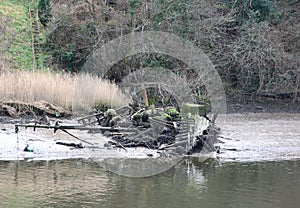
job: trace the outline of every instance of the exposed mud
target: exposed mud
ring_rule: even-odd
[[[229,113],[226,118],[226,122],[222,122],[217,119],[217,124],[223,130],[219,139],[220,152],[216,155],[222,162],[231,161],[240,161],[283,160],[300,159],[300,107],[299,103],[286,103],[282,101],[273,102],[271,99],[270,102],[249,99],[238,103],[229,102],[228,107]],[[108,149],[104,144],[108,142],[107,138],[99,134],[91,134],[87,132],[75,132],[75,135],[92,143],[93,145],[83,143],[62,132],[58,132],[54,134],[49,130],[38,130],[34,132],[30,129],[26,130],[22,130],[17,135],[14,131],[14,124],[19,123],[26,123],[31,120],[35,120],[36,117],[27,115],[15,118],[0,116],[0,159],[4,160],[19,159],[43,159],[46,154],[47,159],[90,158],[91,154],[96,154],[101,157],[108,157],[121,158],[130,155],[139,158],[152,158],[159,157],[158,151],[148,150],[145,148],[137,148],[138,151],[130,152],[120,149]],[[27,145],[35,150],[32,152],[23,151]],[[66,141],[75,145],[62,145],[56,142],[64,143]],[[76,118],[70,118],[64,122],[74,122]],[[86,148],[78,148],[81,145]]]
[[[226,102],[227,100],[227,112],[231,114],[232,113],[300,113],[300,105],[299,101],[295,101],[282,99],[277,99],[270,97],[260,96],[262,97],[254,96],[228,96]]]
[[[300,159],[300,114],[296,114],[278,113],[274,114],[258,113],[250,113],[246,114],[231,114],[227,115],[227,121],[222,123],[221,130],[222,128],[220,147],[221,147],[219,157],[223,161],[253,161],[270,160],[274,161],[279,160],[283,160]]]
[[[145,148],[135,148],[136,152],[121,149],[119,148],[108,148],[104,145],[110,140],[99,133],[95,134],[88,133],[87,131],[81,131],[71,132],[78,137],[83,139],[89,143],[79,141],[63,132],[58,131],[54,134],[51,130],[39,129],[35,131],[31,129],[23,129],[16,133],[14,131],[14,124],[1,124],[0,137],[0,160],[53,160],[57,159],[90,158],[95,158],[99,159],[104,158],[122,158],[126,157],[139,158],[147,158],[151,156],[152,158],[159,157],[159,155],[156,151]]]
[[[1,101],[0,104],[0,117],[1,115],[8,116],[16,118],[14,117],[27,116],[25,115],[39,116],[43,115],[44,117],[46,116],[59,117],[68,117],[72,115],[73,114],[69,111],[63,108],[43,101],[31,103],[29,103],[18,101]]]

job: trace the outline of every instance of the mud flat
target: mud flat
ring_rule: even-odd
[[[219,157],[222,162],[230,162],[234,161],[238,162],[257,161],[271,161],[294,160],[300,159],[300,114],[294,113],[277,113],[273,114],[267,113],[246,113],[242,114],[231,114],[227,115],[227,122],[223,122],[221,126],[222,131],[219,140],[221,140],[220,147],[221,147]]]
[[[51,133],[43,131],[35,132],[31,130],[25,130],[18,133],[14,132],[14,124],[1,124],[0,137],[0,160],[22,160],[26,159],[31,160],[43,160],[77,158],[89,158],[85,151],[81,148],[77,148],[69,146],[56,144],[57,141],[63,141],[76,144],[79,142],[66,139],[66,136],[64,136],[59,133],[52,135]]]
[[[62,132],[56,132],[55,134],[46,129],[41,129],[34,131],[31,129],[23,130],[17,133],[13,132],[14,126],[13,124],[2,124],[0,132],[0,160],[10,161],[17,160],[25,160],[29,162],[35,160],[53,160],[74,159],[79,158],[88,159],[99,164],[102,167],[112,172],[131,177],[144,177],[154,175],[165,171],[174,166],[184,158],[184,155],[175,156],[173,155],[168,155],[163,151],[155,149],[150,149],[142,147],[132,147],[128,148],[108,147],[106,145],[110,139],[99,133],[93,134],[84,131],[76,132],[76,136],[83,138],[90,144],[79,142],[72,138]],[[198,160],[204,161],[209,158],[215,155],[211,153],[204,154],[200,154],[191,155],[188,157],[197,157]]]
[[[227,121],[220,124],[221,132],[219,139],[220,150],[219,154],[212,155],[208,157],[217,157],[223,162],[269,161],[288,160],[300,159],[300,114],[290,113],[279,113],[275,114],[265,113],[244,113],[242,114],[231,114],[227,115]],[[0,124],[0,160],[49,160],[79,158],[91,158],[95,159],[114,158],[157,158],[161,156],[159,151],[145,148],[126,148],[126,150],[119,148],[110,148],[103,145],[110,140],[99,133],[95,134],[91,134],[85,131],[76,132],[72,132],[77,136],[93,144],[92,145],[81,142],[60,131],[54,133],[50,130],[39,129],[35,131],[31,129],[21,129],[17,135],[14,131],[14,123],[28,121],[28,119],[13,120],[10,118],[0,117],[2,124]],[[63,142],[73,144],[82,144],[84,148],[80,148],[73,146],[69,146],[57,144],[57,142]],[[34,152],[28,152],[24,151],[27,145]]]
[[[23,129],[16,133],[14,132],[15,124],[0,124],[0,160],[47,160],[66,159],[83,158],[87,159],[90,158],[100,160],[98,159],[111,158],[156,158],[160,156],[156,149],[154,150],[140,147],[136,148],[127,148],[126,150],[119,148],[112,148],[103,146],[111,139],[104,137],[101,133],[91,134],[86,131],[82,131],[74,133],[77,137],[82,138],[91,144],[87,144],[79,141],[62,132],[53,133],[53,131],[45,129],[39,129],[35,131],[31,129]]]
[[[134,177],[143,177],[153,175],[164,171],[172,167],[182,160],[187,155],[181,154],[174,154],[173,150],[153,149],[142,147],[128,147],[124,148],[113,146],[107,146],[112,139],[104,136],[100,133],[91,133],[87,131],[69,131],[76,136],[83,139],[79,141],[67,134],[61,131],[53,132],[53,129],[37,129],[33,132],[33,128],[24,129],[24,128],[19,129],[18,133],[15,132],[15,123],[28,123],[28,119],[10,120],[2,118],[2,121],[9,121],[12,123],[6,124],[1,124],[0,137],[0,160],[56,160],[82,158],[91,160],[98,163],[101,166],[113,172],[124,175]],[[215,156],[215,152],[207,152],[203,151],[187,156],[190,157],[196,157],[198,161],[202,161]],[[75,120],[65,120],[63,124],[74,123]]]

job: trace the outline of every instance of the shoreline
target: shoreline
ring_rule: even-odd
[[[231,95],[227,95],[226,100],[227,114],[232,114],[263,113],[271,113],[269,114],[278,113],[300,113],[300,101],[295,101],[280,99],[276,99],[263,96],[248,96],[234,97]],[[46,104],[51,106],[51,108],[49,109],[45,107],[37,108],[30,112],[27,111],[18,113],[10,114],[6,111],[0,108],[0,123],[10,123],[27,122],[38,118],[42,118],[44,113],[48,116],[53,119],[69,120],[73,120],[80,117],[78,114],[65,110],[60,107],[55,106],[51,104]],[[55,118],[55,112],[58,112],[60,116]],[[45,103],[40,102],[44,105]],[[23,105],[26,103],[22,103]]]
[[[251,113],[268,113],[272,114],[277,113],[300,113],[300,102],[298,101],[293,102],[292,100],[276,99],[267,97],[251,96],[246,96],[240,97],[237,99],[227,95],[227,101],[226,99],[227,107],[227,113],[230,114],[234,114],[238,113],[242,114]]]

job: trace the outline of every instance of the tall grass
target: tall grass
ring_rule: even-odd
[[[20,71],[16,72],[6,72],[0,73],[0,102],[9,100],[26,102],[30,103],[40,101],[44,101],[62,107],[66,109],[75,111],[80,110],[89,110],[96,106],[101,106],[118,107],[127,104],[128,100],[120,90],[117,85],[89,74],[84,74],[74,75],[67,73],[37,72]]]

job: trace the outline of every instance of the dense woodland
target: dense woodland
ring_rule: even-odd
[[[246,95],[269,96],[280,99],[299,100],[300,84],[300,0],[152,0],[34,0],[29,1],[1,0],[0,5],[0,32],[1,50],[0,71],[11,70],[15,68],[25,70],[41,70],[48,69],[75,73],[80,71],[82,66],[93,51],[114,38],[136,31],[148,31],[152,30],[173,33],[192,42],[206,53],[217,69],[221,77],[227,93],[231,95]],[[112,78],[118,81],[124,70],[130,70],[134,68],[147,67],[186,68],[185,64],[170,57],[160,54],[138,54],[128,60],[123,60],[113,67],[115,72]]]

